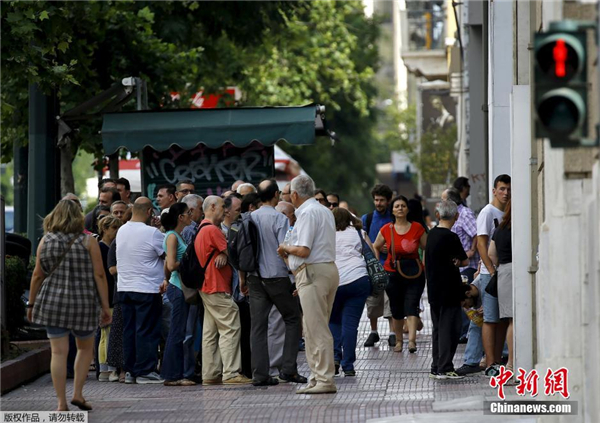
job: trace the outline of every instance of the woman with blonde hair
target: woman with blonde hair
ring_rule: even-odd
[[[112,316],[114,305],[114,293],[115,283],[113,275],[109,272],[108,257],[110,246],[116,237],[117,232],[122,224],[121,220],[117,216],[109,215],[98,221],[98,228],[101,241],[99,243],[105,274],[107,281],[109,305],[111,316]],[[109,337],[111,324],[101,328],[100,341],[98,347],[98,360],[100,373],[98,379],[100,382],[117,381],[119,377],[116,367],[109,366],[107,362]]]
[[[58,411],[67,411],[66,386],[67,359],[69,347],[69,332],[76,337],[77,351],[73,395],[71,403],[83,410],[92,410],[91,404],[87,403],[83,395],[83,388],[93,356],[94,334],[99,322],[102,327],[111,323],[111,319],[108,298],[107,284],[98,243],[94,238],[83,233],[84,227],[84,217],[78,205],[71,200],[61,200],[54,209],[43,221],[44,235],[37,249],[36,263],[31,282],[27,314],[30,322],[45,326],[51,347],[51,373],[54,386],[58,399]]]

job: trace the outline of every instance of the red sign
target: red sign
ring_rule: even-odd
[[[216,108],[221,98],[226,94],[230,96],[225,103],[228,106],[234,106],[234,102],[240,98],[240,94],[237,87],[229,87],[220,94],[212,94],[204,95],[202,90],[199,91],[190,98],[191,102],[191,108],[195,109],[204,108]],[[177,92],[171,92],[171,96],[172,100],[179,100],[181,95]]]

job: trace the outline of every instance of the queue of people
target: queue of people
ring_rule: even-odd
[[[161,212],[157,214],[152,200],[141,196],[132,203],[129,182],[125,179],[100,181],[100,204],[84,218],[79,200],[72,194],[67,195],[44,220],[45,235],[39,246],[28,306],[28,319],[46,327],[52,350],[52,375],[60,410],[67,409],[65,386],[69,335],[76,337],[75,388],[71,404],[86,410],[93,409],[82,394],[89,366],[96,350],[99,381],[176,386],[213,385],[237,385],[272,386],[281,383],[306,384],[297,394],[336,393],[335,376],[354,377],[358,327],[365,305],[372,329],[363,345],[368,348],[380,341],[377,318],[388,318],[390,331],[387,342],[398,353],[404,350],[404,333],[408,333],[407,348],[410,353],[417,353],[416,333],[421,329],[422,296],[426,285],[433,323],[431,377],[435,379],[457,379],[479,370],[484,351],[487,376],[496,376],[506,338],[512,363],[512,287],[510,241],[510,176],[501,174],[494,183],[494,198],[473,223],[474,213],[468,209],[464,181],[446,191],[437,210],[440,225],[430,230],[420,201],[394,195],[386,185],[376,185],[371,192],[375,210],[360,217],[336,194],[316,189],[311,177],[300,175],[280,191],[275,179],[265,179],[256,186],[239,180],[222,196],[197,196],[192,180],[159,187],[155,201]],[[234,268],[230,255],[233,239],[247,224],[257,232],[253,272]],[[178,270],[192,248],[205,275],[200,290],[187,293]],[[365,259],[366,248],[380,260],[388,280],[384,293],[374,294]],[[462,307],[480,298],[478,313],[483,314],[483,326],[467,319]],[[466,334],[467,344],[464,366],[455,370],[452,361],[458,344]],[[307,377],[298,373],[297,355],[305,347],[310,373]],[[498,267],[498,298],[484,290]]]

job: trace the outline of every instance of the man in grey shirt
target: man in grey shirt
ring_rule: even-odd
[[[306,383],[308,379],[298,374],[296,361],[298,352],[298,345],[301,334],[299,305],[292,294],[292,287],[287,266],[283,260],[277,253],[278,246],[284,242],[289,226],[288,218],[275,210],[280,194],[275,179],[267,179],[260,182],[258,193],[263,206],[251,214],[252,220],[258,228],[260,245],[258,274],[249,274],[247,282],[250,299],[251,325],[251,350],[261,352],[252,355],[253,385],[258,386],[276,385],[279,381],[284,382]],[[285,338],[283,354],[283,361],[279,378],[272,378],[269,374],[270,362],[268,352],[268,319],[273,304],[282,315],[285,325]],[[246,291],[243,281],[241,285],[242,292]]]

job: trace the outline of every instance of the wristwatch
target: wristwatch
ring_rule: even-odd
[[[32,308],[34,307],[34,303],[29,303],[31,302],[27,301],[26,308]]]

